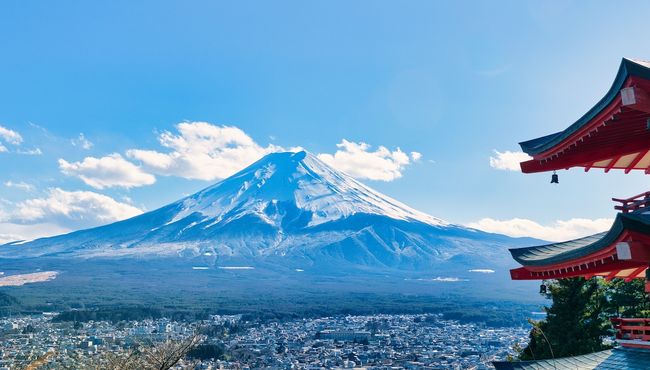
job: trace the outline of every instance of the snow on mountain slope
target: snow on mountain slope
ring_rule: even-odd
[[[15,258],[32,257],[131,258],[178,257],[190,259],[200,258],[205,263],[229,262],[250,265],[260,263],[299,267],[311,266],[373,266],[404,269],[418,269],[446,263],[474,264],[483,268],[498,260],[501,265],[507,260],[506,247],[515,245],[514,239],[452,225],[409,207],[362,184],[349,176],[330,167],[307,152],[286,152],[270,154],[236,174],[197,193],[156,210],[120,222],[59,236],[0,246],[0,258]]]
[[[206,228],[223,221],[235,219],[248,214],[255,214],[270,224],[277,225],[279,219],[268,216],[265,211],[268,207],[283,202],[293,202],[298,209],[312,213],[308,226],[313,226],[351,216],[359,213],[381,215],[395,219],[419,221],[433,225],[444,225],[445,222],[413,209],[397,201],[377,192],[348,176],[336,171],[312,155],[302,151],[297,153],[288,152],[270,154],[233,176],[181,201],[182,207],[180,211],[170,222],[176,222],[195,212],[212,221]]]

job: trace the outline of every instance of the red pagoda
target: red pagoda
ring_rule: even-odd
[[[650,173],[650,63],[627,59],[623,59],[611,89],[599,102],[578,120],[563,131],[520,143],[521,148],[533,158],[520,164],[523,173],[531,173],[583,167],[585,171],[602,168],[606,174],[612,170],[621,170],[627,173],[634,170]],[[650,191],[630,198],[623,199],[613,198],[619,212],[610,230],[584,238],[558,243],[510,250],[513,257],[522,267],[511,270],[511,278],[515,280],[535,280],[601,276],[607,279],[622,278],[629,282],[636,278],[646,278],[646,291],[650,293],[650,275],[648,268],[650,264]],[[613,319],[620,345],[630,347],[650,348],[650,319]]]

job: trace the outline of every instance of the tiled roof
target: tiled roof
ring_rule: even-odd
[[[588,370],[594,369],[601,370],[645,370],[650,369],[650,350],[626,348],[620,347],[614,349],[578,356],[546,360],[513,362],[493,362],[494,365],[497,370]]]
[[[621,63],[615,79],[610,89],[604,97],[592,108],[579,119],[567,128],[562,131],[520,143],[522,150],[530,155],[538,154],[548,150],[563,141],[588,123],[606,107],[614,101],[629,76],[636,76],[650,80],[650,63],[624,58]]]
[[[642,213],[630,213],[618,215],[609,231],[570,241],[523,248],[510,249],[510,253],[516,261],[525,266],[541,266],[554,264],[580,258],[591,254],[612,245],[625,229],[643,232],[650,234],[650,214]]]

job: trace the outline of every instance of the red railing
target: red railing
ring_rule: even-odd
[[[634,212],[640,210],[650,207],[650,191],[635,196],[630,198],[624,199],[612,198],[613,201],[621,203],[621,205],[616,205],[614,208],[624,213]]]
[[[616,331],[616,339],[621,340],[631,340],[650,341],[650,318],[611,318],[610,320],[612,323],[613,327]],[[650,345],[649,341],[648,345]]]

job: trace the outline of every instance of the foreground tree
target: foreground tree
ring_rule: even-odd
[[[554,281],[548,285],[546,296],[552,300],[552,305],[545,309],[547,315],[546,319],[537,322],[531,321],[533,328],[530,334],[530,342],[520,353],[520,359],[525,360],[554,358],[579,355],[605,349],[601,338],[608,334],[609,326],[607,320],[609,306],[605,292],[598,279],[571,278]]]
[[[108,370],[168,370],[180,364],[189,352],[199,344],[202,339],[198,336],[194,335],[183,340],[174,341],[170,340],[160,343],[147,345],[142,344],[131,350],[121,353],[115,353],[107,352],[96,358],[91,359],[83,358],[78,359],[75,363],[70,366],[61,366],[61,368],[77,369]],[[187,361],[182,368],[191,369],[195,367],[192,361]]]
[[[612,281],[603,283],[605,290],[605,294],[607,298],[611,315],[615,317],[625,317],[629,318],[640,317],[650,317],[650,301],[645,290],[645,279],[637,279],[627,282],[622,279],[613,279]]]
[[[141,353],[140,357],[146,366],[142,369],[161,370],[165,370],[170,369],[175,366],[200,342],[200,338],[197,336],[193,336],[181,341],[167,341],[158,345],[149,347],[145,347],[140,351]]]

